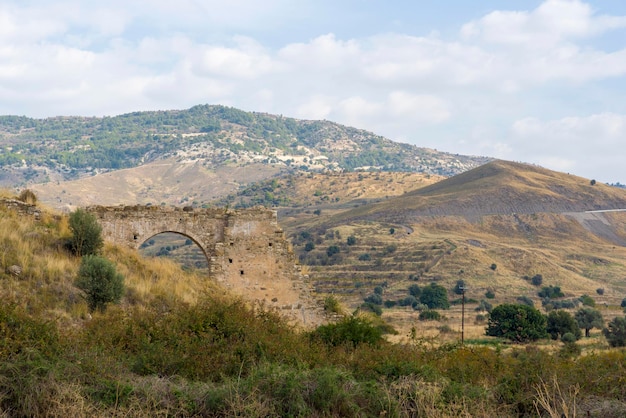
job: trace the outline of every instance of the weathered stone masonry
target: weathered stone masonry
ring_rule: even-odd
[[[295,262],[295,257],[278,223],[275,211],[263,208],[240,210],[180,208],[170,208],[151,206],[125,206],[111,207],[93,206],[86,209],[96,216],[103,229],[103,238],[108,241],[135,249],[155,235],[165,232],[179,233],[193,240],[205,254],[209,263],[210,278],[221,283],[236,293],[248,298],[279,309],[287,316],[306,325],[318,325],[322,320],[319,305],[310,294],[309,287]]]

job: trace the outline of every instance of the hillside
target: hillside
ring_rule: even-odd
[[[171,166],[173,170],[184,170],[192,164],[209,181],[213,175],[233,177],[237,183],[247,184],[248,180],[241,172],[230,175],[226,171],[253,165],[266,168],[265,177],[273,176],[278,171],[326,171],[368,169],[419,172],[450,176],[487,162],[487,158],[455,155],[395,142],[372,133],[326,121],[299,120],[282,116],[243,111],[222,106],[201,105],[185,110],[140,112],[105,118],[65,117],[38,119],[16,116],[0,116],[0,186],[19,187],[35,184],[55,184],[124,169],[131,170],[153,163]],[[142,170],[124,176],[129,199],[133,197],[154,201],[172,201],[145,185],[132,180],[155,171],[148,167],[145,174]],[[198,203],[211,200],[216,196],[199,192]],[[176,179],[182,181],[189,176],[182,175]]]
[[[294,244],[294,248],[320,294],[335,294],[351,308],[359,307],[377,286],[384,288],[383,301],[397,301],[408,296],[409,287],[416,284],[422,287],[434,282],[446,287],[452,299],[457,281],[462,280],[468,285],[468,297],[476,301],[485,300],[486,291],[496,295],[489,303],[515,302],[520,298],[529,298],[538,307],[545,303],[538,295],[539,290],[529,279],[538,274],[544,278],[544,285],[561,286],[566,295],[565,300],[573,300],[586,294],[609,306],[618,306],[626,294],[626,212],[584,213],[577,211],[626,208],[626,190],[599,184],[592,185],[590,180],[529,165],[502,161],[496,161],[447,179],[422,179],[421,183],[399,177],[393,179],[372,173],[362,174],[360,179],[341,174],[328,177],[313,177],[296,182],[289,192],[281,188],[282,192],[301,204],[279,209],[279,219]],[[383,317],[400,327],[410,327],[412,314],[404,308],[383,308]],[[338,194],[333,188],[340,184],[347,190],[358,188],[363,182],[370,182],[361,195]],[[263,187],[259,186],[255,191],[245,191],[234,200],[263,196]],[[307,195],[297,191],[296,184],[306,184]],[[460,313],[454,308],[449,315],[453,324]],[[416,187],[404,192],[401,183]],[[377,192],[382,190],[390,192],[383,196]]]
[[[71,235],[66,215],[55,214],[43,207],[20,203],[11,195],[0,206],[0,239],[2,246],[0,277],[0,416],[99,417],[142,417],[165,416],[189,417],[346,416],[518,417],[536,414],[560,416],[562,411],[587,411],[589,416],[623,416],[626,409],[623,369],[626,363],[625,351],[611,349],[599,330],[593,329],[590,336],[570,345],[546,338],[519,346],[497,337],[486,337],[484,320],[468,310],[475,305],[469,293],[465,344],[458,344],[458,306],[443,311],[440,319],[418,320],[412,307],[386,309],[382,317],[398,324],[397,342],[386,341],[382,333],[395,331],[378,317],[361,312],[309,331],[289,326],[277,311],[234,297],[224,287],[202,276],[184,271],[169,261],[140,258],[134,251],[106,244],[100,255],[111,261],[123,278],[125,291],[119,304],[112,303],[91,311],[76,280],[81,260],[63,245]],[[618,306],[609,305],[616,295],[596,299],[605,321],[624,314]],[[601,272],[623,254],[595,260]],[[582,255],[571,259],[573,266],[587,263]],[[563,287],[569,298],[573,289]],[[492,245],[486,240],[480,244],[486,248]],[[577,388],[565,394],[561,388]],[[593,285],[604,279],[595,276]],[[495,300],[503,299],[496,289]],[[499,275],[500,265],[491,275]]]
[[[578,212],[594,210],[621,209],[626,208],[626,194],[624,189],[609,186],[576,176],[549,170],[536,166],[506,161],[494,161],[423,188],[417,189],[395,199],[345,214],[346,218],[373,219],[383,219],[388,221],[403,222],[426,216],[460,216],[472,221],[486,215],[497,215]]]

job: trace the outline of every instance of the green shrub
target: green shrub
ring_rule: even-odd
[[[511,304],[503,304],[494,308],[490,313],[486,335],[506,338],[518,342],[527,342],[547,337],[546,324],[546,317],[540,313],[537,309],[525,305]]]
[[[534,303],[532,299],[526,296],[521,296],[516,299],[519,303],[532,307],[534,307]]]
[[[609,344],[613,347],[622,347],[626,346],[626,318],[622,317],[616,317],[606,325],[608,326],[602,330]]]
[[[531,279],[531,283],[536,286],[540,286],[543,282],[543,278],[541,274],[535,274]]]
[[[438,285],[432,282],[430,285],[423,288],[420,297],[420,302],[426,305],[431,309],[448,309],[450,306],[447,296],[447,290],[442,286]]]
[[[428,320],[439,320],[441,319],[441,315],[436,310],[432,310],[428,309],[428,310],[421,311],[419,315],[419,320],[425,321]]]
[[[577,322],[569,312],[561,310],[551,311],[547,318],[547,331],[553,340],[562,339],[565,334],[571,334],[575,340],[581,339],[582,333]]]
[[[86,297],[89,308],[92,312],[97,309],[103,311],[108,303],[118,303],[123,295],[124,287],[124,279],[122,275],[116,272],[114,264],[108,260],[102,257],[94,255],[87,255],[82,258],[78,274],[75,285],[86,293]]]
[[[421,289],[418,284],[413,284],[409,286],[408,290],[410,295],[417,298],[421,295]]]
[[[102,229],[98,223],[94,215],[80,208],[69,215],[69,227],[73,234],[69,241],[69,248],[74,254],[80,256],[96,254],[103,245],[103,240],[101,235]]]
[[[376,345],[382,341],[382,331],[378,328],[372,325],[370,321],[364,318],[356,316],[352,316],[333,324],[329,324],[320,326],[310,334],[314,340],[319,340],[328,345],[334,347],[342,345],[348,345],[355,347],[361,344],[365,344]]]
[[[549,285],[551,286],[543,287],[541,291],[538,292],[538,296],[542,298],[546,298],[551,299],[564,297],[564,295],[561,290],[559,286],[555,286]]]
[[[590,296],[585,294],[586,295],[583,295],[578,299],[582,302],[583,306],[595,307],[595,300],[591,297]]]
[[[332,313],[340,313],[341,311],[339,300],[335,297],[333,296],[329,296],[325,298],[324,303],[324,311]]]

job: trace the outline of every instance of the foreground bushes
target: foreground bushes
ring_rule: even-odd
[[[442,417],[453,416],[500,417],[563,413],[563,405],[577,405],[579,412],[592,411],[595,415],[620,416],[626,409],[626,354],[622,351],[602,351],[575,358],[529,346],[504,350],[485,346],[431,345],[427,339],[404,344],[390,344],[381,339],[377,326],[365,317],[350,317],[331,326],[327,325],[310,332],[296,332],[271,311],[251,309],[240,300],[224,300],[207,297],[195,306],[155,299],[151,304],[133,308],[110,307],[79,328],[58,330],[47,318],[39,317],[13,305],[0,308],[1,357],[0,370],[0,409],[10,416],[158,416],[427,416]],[[551,400],[545,405],[539,399]]]

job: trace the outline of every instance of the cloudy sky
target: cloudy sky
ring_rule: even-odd
[[[184,109],[197,104],[218,104],[306,119],[325,119],[369,130],[394,140],[454,153],[489,156],[535,164],[601,181],[626,183],[626,3],[622,0],[555,0],[537,1],[445,0],[439,1],[379,0],[111,0],[104,2],[85,0],[1,0],[0,5],[0,114],[46,117],[61,115],[103,116],[142,110]]]

